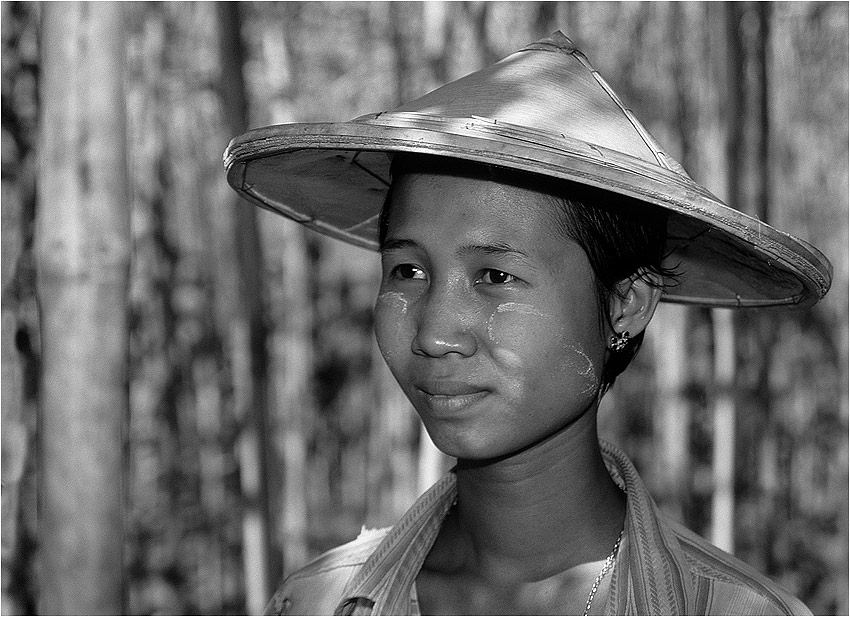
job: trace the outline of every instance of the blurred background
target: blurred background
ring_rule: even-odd
[[[839,2],[636,3],[576,2],[444,2],[44,3],[3,1],[2,6],[2,614],[239,614],[260,612],[283,575],[368,527],[390,525],[450,464],[433,447],[381,362],[370,331],[379,267],[376,255],[309,234],[288,221],[240,202],[225,183],[221,157],[229,139],[247,128],[283,122],[341,120],[392,107],[560,29],[572,38],[643,123],[692,176],[732,205],[817,245],[835,265],[835,282],[827,298],[811,310],[735,312],[662,305],[636,362],[603,401],[602,434],[628,451],[663,510],[781,583],[819,615],[848,613],[848,3]]]

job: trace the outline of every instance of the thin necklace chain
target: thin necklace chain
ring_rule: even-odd
[[[612,551],[606,559],[601,571],[595,580],[589,594],[584,612],[583,617],[589,615],[592,603],[600,584],[607,573],[612,567],[620,546],[624,530],[622,530],[619,535],[615,543]]]

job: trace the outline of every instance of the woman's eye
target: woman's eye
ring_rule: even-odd
[[[423,270],[412,264],[400,264],[393,269],[393,274],[399,278],[404,279],[417,280],[421,280],[425,279],[425,274]]]
[[[493,269],[486,269],[482,274],[481,279],[484,283],[496,285],[501,285],[513,282],[516,280],[514,276],[505,272]]]

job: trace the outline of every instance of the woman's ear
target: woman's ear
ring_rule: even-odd
[[[621,334],[627,331],[631,338],[644,331],[654,313],[662,293],[661,287],[662,281],[658,274],[642,271],[630,278],[619,282],[617,293],[612,294],[609,310],[610,322],[615,334]]]

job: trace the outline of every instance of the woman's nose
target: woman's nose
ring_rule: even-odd
[[[473,312],[462,290],[450,289],[432,290],[420,307],[416,334],[412,342],[412,349],[415,354],[433,357],[442,357],[452,353],[467,357],[473,355],[477,349],[477,342],[474,332],[474,317]]]

